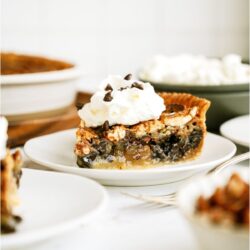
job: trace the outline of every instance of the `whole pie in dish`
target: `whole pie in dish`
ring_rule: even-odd
[[[16,225],[21,221],[21,217],[15,215],[13,211],[15,207],[19,202],[18,194],[17,192],[19,185],[22,172],[21,168],[22,164],[22,160],[20,151],[16,150],[13,154],[7,149],[5,147],[6,132],[4,126],[7,122],[4,117],[0,117],[1,140],[0,145],[1,153],[0,151],[1,157],[1,233],[10,233],[16,231]]]
[[[206,132],[206,124],[205,126],[206,112],[211,104],[208,100],[196,97],[186,93],[160,93],[157,95],[163,99],[164,109],[157,119],[151,119],[139,122],[131,125],[119,124],[112,124],[107,120],[101,125],[91,127],[88,120],[82,119],[79,127],[76,132],[77,142],[75,148],[75,152],[78,166],[84,168],[124,169],[136,169],[160,166],[167,163],[173,163],[193,159],[199,155],[202,149]],[[145,88],[143,83],[137,81],[124,88],[131,89],[133,84],[138,86],[137,94]],[[105,95],[103,101],[107,96],[112,97],[113,87],[110,84],[105,87]],[[136,113],[136,106],[131,106],[135,108],[134,112]],[[91,110],[92,113],[99,110]],[[117,91],[124,91],[121,88]],[[151,104],[154,105],[154,99]],[[96,118],[98,119],[98,112]]]
[[[18,54],[14,53],[0,53],[1,63],[1,75],[23,74],[32,73],[45,72],[61,70],[72,68],[74,65],[62,61],[54,60],[42,57],[27,55]]]

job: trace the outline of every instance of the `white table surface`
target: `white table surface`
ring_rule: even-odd
[[[26,250],[93,250],[159,250],[163,249],[176,250],[196,250],[200,249],[195,237],[192,233],[186,220],[176,208],[168,208],[164,207],[156,208],[151,205],[145,204],[121,194],[121,191],[146,194],[161,194],[171,192],[175,190],[183,184],[171,184],[142,187],[106,187],[109,195],[109,202],[105,211],[97,218],[85,225],[71,232],[46,241],[37,243],[29,247],[25,247]],[[24,167],[30,168],[47,169],[34,163],[33,163],[26,158],[25,159]],[[247,161],[232,167],[246,166],[250,163]]]

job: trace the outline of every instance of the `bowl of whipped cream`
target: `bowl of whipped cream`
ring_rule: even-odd
[[[249,114],[249,94],[250,68],[249,64],[242,62],[242,58],[236,54],[228,54],[221,58],[210,58],[203,55],[180,54],[180,55],[173,56],[157,55],[146,62],[139,72],[139,79],[151,83],[157,91],[180,92],[184,92],[191,93],[210,100],[212,104],[207,114],[207,124],[209,130],[218,130],[220,125],[227,120],[240,115]]]

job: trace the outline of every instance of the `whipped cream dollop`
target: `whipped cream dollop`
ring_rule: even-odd
[[[1,160],[5,158],[6,152],[6,145],[8,136],[7,133],[8,126],[8,122],[6,118],[2,116],[0,116],[0,158]]]
[[[133,125],[140,122],[153,119],[158,119],[163,111],[165,110],[164,100],[156,93],[150,83],[145,83],[131,79],[131,75],[124,77],[114,75],[109,77],[101,83],[99,90],[91,97],[90,103],[85,104],[78,112],[81,119],[85,122],[85,126],[90,127],[95,127],[103,125],[107,120],[110,126],[117,124],[128,125]]]
[[[250,66],[246,64],[241,64],[241,57],[236,54],[230,54],[225,56],[221,59],[210,58],[200,55],[197,56],[188,54],[183,54],[176,56],[167,56],[159,55],[152,58],[144,67],[140,73],[140,78],[149,81],[157,83],[178,84],[184,84],[191,85],[195,84],[200,85],[215,85],[248,83],[250,80]]]

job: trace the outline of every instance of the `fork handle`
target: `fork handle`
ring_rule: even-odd
[[[213,168],[209,171],[208,172],[207,174],[209,175],[210,174],[216,174],[218,173],[228,166],[231,165],[238,163],[244,160],[246,160],[250,158],[250,152],[248,152],[235,156],[232,158],[217,166]]]

